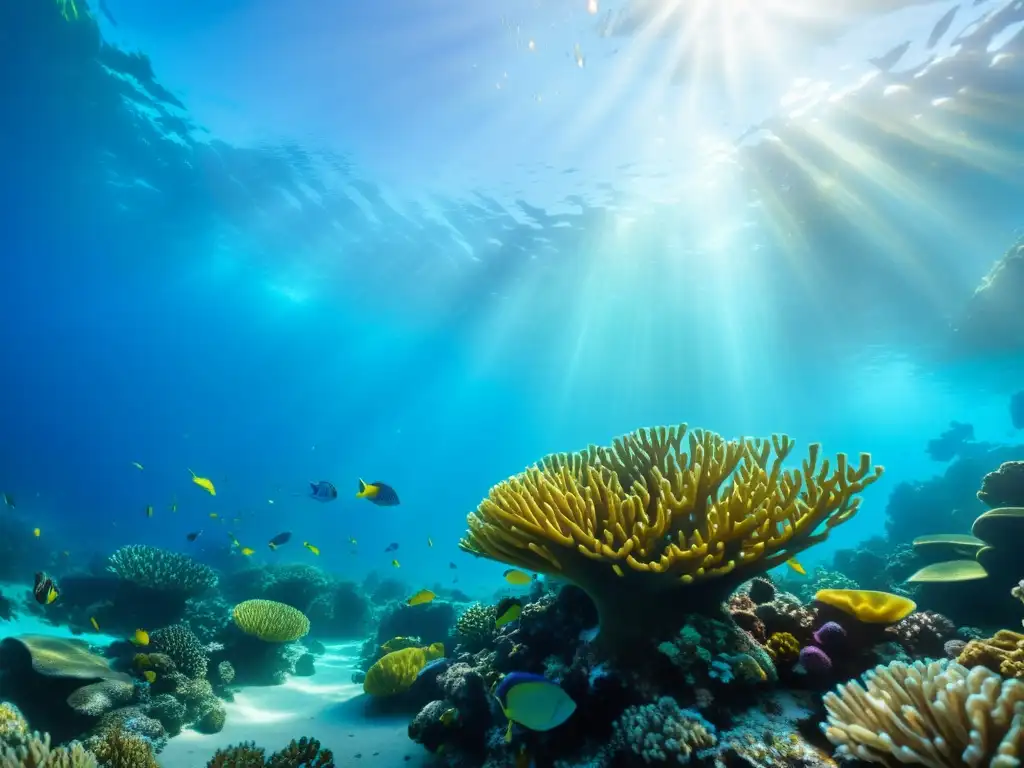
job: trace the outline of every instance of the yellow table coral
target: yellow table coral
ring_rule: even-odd
[[[463,550],[504,563],[565,578],[586,590],[598,606],[603,643],[621,649],[633,640],[666,637],[675,632],[680,614],[714,608],[741,582],[781,564],[803,550],[824,540],[832,528],[852,518],[861,503],[857,495],[884,472],[863,453],[854,467],[842,453],[833,461],[821,458],[820,445],[812,444],[799,470],[783,468],[795,444],[789,437],[729,440],[707,430],[688,431],[685,425],[643,429],[615,440],[611,447],[592,446],[582,452],[550,455],[522,473],[497,484],[468,519],[469,531],[459,544]]]

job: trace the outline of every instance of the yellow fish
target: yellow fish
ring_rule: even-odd
[[[219,518],[219,514],[215,512],[213,512],[208,514],[211,519],[217,519]]]
[[[409,598],[406,602],[406,605],[413,606],[430,603],[437,596],[432,591],[425,589],[419,591]]]
[[[100,628],[98,623],[95,617],[90,617],[90,622],[95,631],[99,631]]]
[[[151,670],[146,670],[144,673],[144,677],[148,683],[153,683],[157,680],[157,675],[155,671]]]
[[[150,640],[148,633],[142,629],[137,629],[131,639],[132,643],[138,646],[146,646],[149,644]]]
[[[349,539],[350,544],[355,545],[357,545],[358,542],[357,541],[355,538],[350,536]]]
[[[245,556],[247,557],[252,555],[255,551],[254,549],[247,547],[241,549],[241,553]]]
[[[38,537],[37,538],[41,536],[41,529],[37,527],[33,529],[33,533],[34,537]]]
[[[495,623],[495,628],[499,629],[507,624],[512,622],[518,619],[522,611],[522,607],[520,604],[513,602],[504,610],[502,614],[497,617]]]
[[[308,542],[303,542],[303,546],[313,554],[319,557],[320,553],[320,549],[316,546]]]
[[[133,464],[131,465],[141,471],[144,470],[144,466],[141,463],[134,461],[130,463]]]
[[[505,571],[503,575],[506,581],[512,585],[521,586],[529,585],[533,579],[530,575],[522,571],[514,569],[509,569]]]
[[[150,505],[146,507],[146,515],[148,518],[152,517],[154,513],[154,509],[152,505]]]
[[[400,564],[398,560],[396,559],[395,559],[391,561],[391,565],[395,568],[399,568]]]
[[[797,573],[802,576],[806,576],[806,571],[802,565],[794,558],[791,558],[785,562],[791,569]]]
[[[187,469],[192,475],[192,482],[207,491],[211,496],[216,496],[216,491],[213,483],[210,479],[196,475],[191,469]]]
[[[427,540],[428,546],[429,547],[433,548],[433,543],[431,538],[429,536]]]

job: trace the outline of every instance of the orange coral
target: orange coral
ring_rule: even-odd
[[[1003,677],[1010,678],[1024,679],[1024,635],[1010,630],[1000,630],[992,638],[981,640],[971,640],[957,658],[957,662],[968,668],[982,666],[1000,673]]]

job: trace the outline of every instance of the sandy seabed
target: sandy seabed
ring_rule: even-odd
[[[161,768],[202,768],[219,748],[245,741],[254,741],[269,754],[286,746],[291,740],[306,736],[317,738],[323,746],[333,751],[338,768],[365,766],[369,768],[418,768],[435,764],[428,753],[408,738],[407,727],[412,715],[366,715],[366,702],[361,685],[350,681],[358,659],[360,645],[359,641],[350,643],[327,644],[327,652],[315,660],[316,675],[309,677],[291,677],[280,686],[242,688],[235,691],[234,702],[225,702],[227,721],[221,733],[207,736],[188,729],[171,739],[157,758]],[[0,638],[25,634],[41,634],[64,637],[75,636],[65,627],[58,627],[42,622],[37,617],[21,613],[13,622],[0,622]],[[118,639],[101,633],[77,636],[102,646]]]

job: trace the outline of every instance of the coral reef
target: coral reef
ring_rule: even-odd
[[[696,751],[716,746],[717,740],[714,727],[695,711],[681,709],[675,699],[663,697],[651,704],[629,707],[615,724],[615,737],[618,743],[638,757],[646,764],[688,764]]]
[[[477,603],[470,606],[461,613],[456,621],[455,628],[460,646],[471,652],[479,651],[488,645],[497,633],[495,622],[496,616],[494,607]]]
[[[1024,507],[1024,461],[1005,461],[995,470],[986,474],[982,480],[981,487],[977,494],[978,499],[990,508],[1005,507]]]
[[[189,627],[183,624],[179,624],[156,630],[150,636],[152,650],[156,654],[163,654],[173,662],[175,668],[187,676],[193,678],[202,678],[206,676],[209,659],[202,643]]]
[[[293,740],[288,746],[265,759],[265,748],[257,747],[254,742],[246,742],[220,749],[207,764],[207,768],[334,768],[333,755],[329,749],[322,748],[318,740],[306,736],[298,740]]]
[[[35,733],[27,736],[16,745],[7,743],[0,738],[0,768],[98,768],[96,756],[84,749],[81,744],[73,743],[66,747],[51,748],[51,739],[49,734]],[[110,768],[135,768],[129,764],[111,765]],[[148,768],[147,763],[140,763],[137,768]]]
[[[667,638],[680,624],[668,605],[715,608],[743,581],[776,566],[827,537],[829,530],[853,517],[860,505],[859,493],[883,474],[864,453],[854,468],[841,453],[834,462],[820,461],[820,446],[812,445],[800,472],[782,469],[795,444],[787,436],[729,441],[710,431],[689,432],[689,452],[683,449],[688,427],[680,426],[638,431],[617,440],[611,448],[593,446],[581,453],[549,455],[519,475],[496,485],[468,520],[469,531],[459,544],[466,552],[569,580],[584,589],[598,606],[602,645],[612,653],[638,653],[651,638]]]
[[[958,655],[957,662],[967,668],[982,666],[999,673],[1004,677],[1024,680],[1024,634],[1008,630],[999,630],[992,638],[971,640]]]
[[[110,556],[108,570],[120,578],[151,589],[177,593],[187,596],[195,596],[217,587],[219,577],[212,569],[184,555],[145,545],[129,545],[119,549]]]
[[[233,618],[236,625],[245,633],[268,643],[285,643],[299,639],[308,633],[310,625],[308,618],[300,611],[288,605],[268,600],[254,599],[237,604],[233,610]]]
[[[969,299],[953,329],[954,344],[958,349],[969,350],[976,355],[984,352],[1009,351],[1020,351],[1024,338],[1024,315],[1018,311],[1020,295],[1024,295],[1024,241],[1018,241],[996,262]]]

